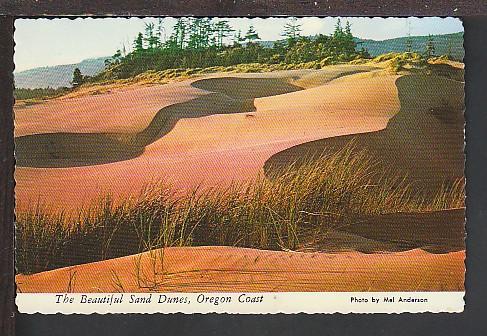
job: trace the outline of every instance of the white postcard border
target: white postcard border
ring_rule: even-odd
[[[465,292],[292,292],[258,293],[247,292],[233,293],[79,293],[18,293],[16,299],[19,312],[30,314],[36,313],[51,314],[60,313],[64,314],[149,313],[228,313],[232,314],[305,313],[401,313],[405,312],[414,313],[430,312],[437,313],[441,312],[458,313],[464,311],[464,298]]]

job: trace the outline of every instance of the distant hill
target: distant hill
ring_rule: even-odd
[[[370,55],[374,57],[389,52],[406,52],[406,41],[408,37],[397,38],[384,40],[376,40],[356,38],[357,47],[359,50],[362,46],[369,51]],[[463,41],[463,32],[439,35],[433,35],[433,39],[437,55],[447,55],[450,47],[451,49],[451,56],[457,60],[462,60],[464,56]],[[426,42],[428,41],[428,36],[411,36],[412,46],[412,51],[423,52],[425,49]],[[274,45],[275,41],[258,41],[264,47],[270,48]]]
[[[45,88],[50,87],[54,88],[63,87],[70,87],[74,69],[78,67],[81,71],[83,75],[95,75],[104,69],[104,60],[110,57],[101,57],[97,58],[87,59],[75,64],[70,64],[36,68],[14,73],[15,85],[18,88]]]
[[[438,55],[447,55],[451,48],[451,56],[457,60],[462,60],[464,56],[463,41],[463,32],[440,35],[433,35],[433,39],[437,56]],[[379,41],[366,39],[356,39],[359,48],[364,47],[373,57],[390,52],[402,52],[406,51],[406,43],[407,37],[401,37],[399,38],[391,39]],[[425,45],[428,40],[428,36],[411,36],[412,46],[412,50],[415,51],[421,52],[425,50]]]

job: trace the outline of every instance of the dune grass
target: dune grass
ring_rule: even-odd
[[[445,186],[432,198],[427,198],[413,191],[404,178],[399,177],[391,178],[389,173],[377,171],[374,161],[366,151],[357,152],[349,145],[333,155],[310,157],[302,163],[294,164],[267,177],[260,176],[248,182],[234,183],[226,187],[198,188],[183,193],[162,182],[149,185],[138,196],[115,202],[110,196],[105,196],[94,206],[81,210],[74,216],[38,205],[29,210],[17,214],[17,268],[20,273],[32,273],[72,265],[108,259],[168,246],[222,245],[280,250],[295,249],[299,244],[300,239],[314,229],[327,229],[351,224],[365,217],[384,213],[424,211],[463,207],[464,201],[463,180]],[[372,176],[376,182],[378,173],[380,177],[380,183],[371,184]]]

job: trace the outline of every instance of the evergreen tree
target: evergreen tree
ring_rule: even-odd
[[[341,20],[339,17],[335,26],[334,32],[332,36],[334,53],[337,55],[341,55],[345,58],[350,58],[355,52],[356,42],[355,44],[354,38],[351,31],[351,24],[347,21],[344,29],[342,26]]]
[[[353,36],[351,32],[351,25],[349,21],[347,21],[345,27],[344,33],[345,37],[347,37],[349,39],[353,39]]]
[[[145,26],[145,35],[144,39],[148,47],[148,49],[153,49],[160,45],[160,40],[159,40],[155,30],[155,26],[154,23],[146,23]]]
[[[122,57],[122,53],[120,49],[117,49],[116,53],[111,57],[112,60],[114,64],[120,63]]]
[[[188,40],[187,47],[191,49],[204,49],[209,47],[213,42],[213,35],[216,30],[216,26],[212,24],[211,19],[203,18],[196,18],[189,21],[187,26],[189,35]],[[217,43],[215,39],[215,44]]]
[[[296,17],[292,17],[289,22],[285,24],[284,29],[284,31],[282,35],[288,39],[290,41],[294,41],[299,37],[302,30],[302,25],[298,23],[298,19]]]
[[[214,39],[214,35],[216,30],[211,18],[206,18],[202,20],[201,27],[201,35],[202,47],[205,48],[211,47],[211,46],[216,44],[216,40]]]
[[[295,17],[290,18],[290,21],[285,24],[284,29],[283,36],[287,37],[289,39],[295,39],[300,36],[300,34],[302,30],[302,25],[298,23],[298,19]]]
[[[133,47],[134,45],[134,50],[136,53],[144,50],[144,40],[143,35],[140,31],[139,33],[134,41]]]
[[[76,87],[82,84],[83,84],[83,80],[84,78],[79,68],[75,68],[73,73],[73,77],[72,82],[73,87]]]
[[[434,56],[435,54],[435,45],[434,40],[432,35],[429,35],[425,47],[425,55],[427,59],[428,59]]]
[[[164,45],[166,37],[165,36],[165,30],[163,22],[163,18],[159,18],[157,27],[156,32],[158,43],[157,48],[162,48],[163,44]]]
[[[351,31],[351,25],[349,21],[347,21],[346,24],[342,39],[343,39],[343,51],[348,54],[350,55],[354,53],[355,51],[356,44],[353,35]]]
[[[186,26],[188,35],[187,44],[187,48],[192,49],[200,49],[201,47],[201,29],[202,19],[200,18],[190,18],[188,21]]]
[[[253,25],[251,25],[247,31],[245,37],[245,41],[250,44],[254,43],[258,40],[260,40],[260,38]]]
[[[171,41],[171,45],[177,49],[178,49],[182,50],[184,48],[187,41],[187,34],[188,22],[183,18],[178,18],[176,23],[173,28],[173,32],[170,39]]]
[[[341,19],[339,18],[337,18],[337,22],[336,22],[334,31],[333,36],[334,38],[339,39],[343,37],[344,31],[343,33],[343,28],[341,24]]]
[[[234,31],[229,24],[229,22],[225,20],[221,21],[218,21],[215,25],[215,30],[217,34],[217,47],[222,49],[223,45],[223,39],[231,35],[232,32]]]
[[[133,51],[126,55],[122,48],[107,62],[106,66],[111,68],[109,75],[115,78],[127,78],[149,70],[161,70],[179,68],[189,68],[219,66],[226,66],[249,63],[261,63],[276,64],[284,62],[289,64],[311,62],[320,62],[309,66],[316,67],[348,61],[357,57],[370,57],[366,50],[357,51],[355,42],[349,21],[342,27],[342,22],[338,18],[333,35],[318,35],[312,38],[300,36],[301,26],[294,17],[286,26],[285,33],[288,41],[276,41],[271,47],[264,47],[256,43],[260,38],[254,26],[250,26],[243,37],[240,31],[233,35],[233,45],[225,45],[226,40],[234,31],[227,20],[216,21],[209,18],[179,18],[174,25],[171,34],[168,39],[162,40],[163,25],[161,20],[155,23],[147,23],[143,32],[139,33],[133,43]],[[82,81],[86,81],[88,77],[81,75],[81,80],[73,81],[74,85],[79,85]]]
[[[245,41],[245,37],[242,36],[242,34],[241,30],[238,30],[234,35],[233,39],[234,45],[235,46],[241,46],[243,41]]]

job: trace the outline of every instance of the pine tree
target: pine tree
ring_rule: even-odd
[[[353,39],[353,36],[351,32],[351,25],[349,21],[347,21],[345,27],[344,33],[346,37],[351,39],[352,37]]]
[[[355,51],[356,43],[355,43],[353,35],[351,31],[351,25],[349,21],[347,21],[345,27],[342,38],[343,40],[343,51],[349,55],[353,54]]]
[[[143,35],[140,31],[139,33],[134,41],[134,45],[133,43],[135,53],[136,52],[139,52],[143,50],[144,50],[144,40]]]
[[[214,44],[213,38],[215,33],[215,28],[211,18],[206,18],[202,20],[201,29],[201,39],[203,48],[207,48]]]
[[[157,47],[160,43],[160,42],[156,33],[154,23],[146,23],[145,26],[145,35],[144,39],[148,47],[148,49],[153,49]]]
[[[434,56],[435,54],[435,45],[434,40],[432,35],[429,35],[425,47],[425,55],[427,59],[428,59]]]
[[[255,43],[258,40],[260,40],[260,38],[253,25],[251,25],[247,31],[245,37],[245,41],[249,44]]]
[[[341,19],[339,18],[337,18],[337,22],[336,22],[334,31],[333,36],[335,38],[336,38],[340,39],[343,35],[344,34],[343,29],[341,23]]]
[[[203,49],[208,48],[213,41],[212,37],[217,30],[216,25],[213,25],[211,19],[203,18],[196,18],[189,21],[188,26],[189,37],[188,40],[187,47],[191,49]],[[215,44],[218,44],[217,40],[215,40]]]
[[[352,34],[351,29],[351,24],[347,21],[344,29],[340,18],[338,18],[335,27],[334,32],[332,36],[333,43],[333,47],[335,54],[340,55],[344,55],[345,58],[349,58],[355,54],[356,43]]]
[[[245,40],[245,38],[242,34],[241,30],[238,30],[234,35],[233,41],[235,46],[241,46],[241,45]]]
[[[158,41],[157,49],[158,48],[162,48],[162,47],[164,44],[166,39],[165,34],[165,30],[163,22],[163,18],[159,18],[158,21],[157,29],[156,30],[156,34]]]
[[[190,18],[188,21],[186,26],[188,35],[187,44],[187,48],[192,49],[200,49],[201,39],[200,33],[201,18]]]
[[[294,41],[299,37],[302,30],[302,25],[298,23],[298,19],[296,17],[292,17],[289,22],[285,24],[284,29],[282,36],[286,37],[289,41]]]
[[[188,22],[183,18],[178,18],[176,23],[173,28],[173,32],[170,39],[171,39],[171,45],[172,45],[176,48],[181,50],[185,47],[187,40],[187,34]]]
[[[80,85],[83,84],[83,80],[84,78],[79,68],[75,68],[73,74],[72,84],[75,88],[76,87]]]
[[[335,55],[341,54],[341,53],[343,49],[343,40],[344,34],[343,29],[340,18],[337,18],[337,20],[332,37],[332,47]]]
[[[111,57],[111,58],[115,64],[120,63],[122,57],[122,53],[120,49],[117,49],[116,53]]]
[[[223,45],[223,39],[231,35],[232,32],[234,31],[229,24],[229,22],[225,20],[221,21],[219,21],[215,24],[215,28],[217,35],[217,47],[222,49]]]

